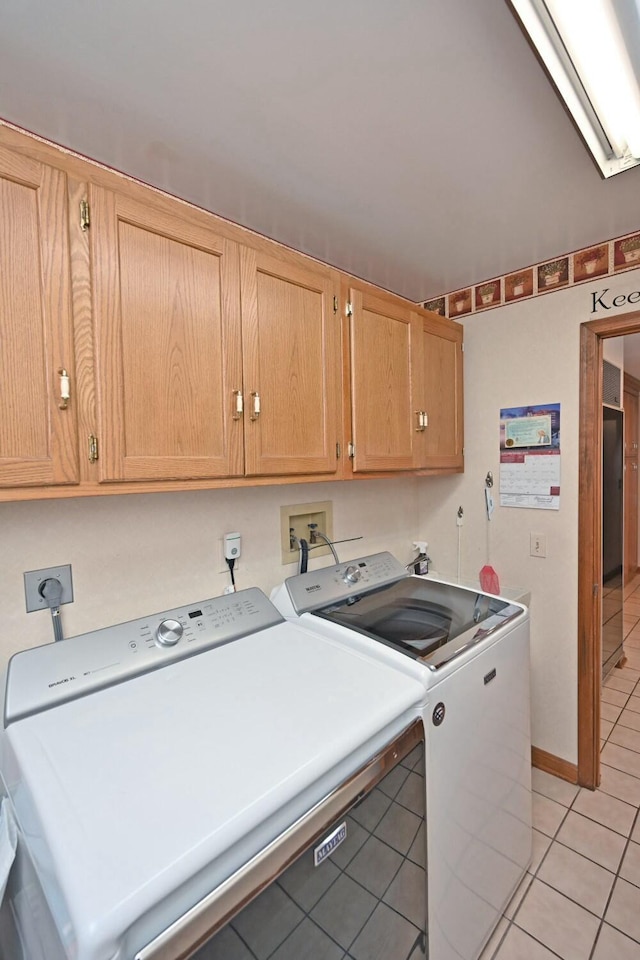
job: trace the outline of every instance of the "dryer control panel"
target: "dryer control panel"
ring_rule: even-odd
[[[9,662],[6,684],[4,719],[5,727],[15,720],[198,654],[283,622],[283,618],[260,589],[251,588],[239,592],[164,611],[142,618],[69,638],[63,641],[19,652]]]

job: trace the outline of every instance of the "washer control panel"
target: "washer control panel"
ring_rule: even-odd
[[[410,576],[409,572],[391,553],[383,552],[341,564],[324,568],[289,578],[284,582],[295,612],[299,614],[312,611],[347,599],[350,595],[365,592],[393,583]]]
[[[344,572],[343,579],[345,583],[356,583],[362,579],[362,570],[358,566],[354,565],[349,565]]]
[[[283,622],[283,618],[260,589],[250,589],[181,607],[20,652],[11,658],[7,673],[4,720],[6,726],[15,720],[206,651]]]

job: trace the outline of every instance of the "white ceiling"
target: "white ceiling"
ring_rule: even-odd
[[[0,116],[26,128],[417,301],[635,230],[640,226],[640,167],[603,181],[522,34],[505,0],[202,0],[4,0],[0,6]]]

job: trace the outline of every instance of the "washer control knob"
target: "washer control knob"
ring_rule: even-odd
[[[358,582],[361,578],[361,570],[357,567],[353,565],[349,565],[346,569],[343,578],[345,582],[350,583],[354,583]]]
[[[160,646],[173,646],[180,640],[183,634],[183,627],[181,623],[174,619],[168,619],[161,622],[157,628],[156,637]]]

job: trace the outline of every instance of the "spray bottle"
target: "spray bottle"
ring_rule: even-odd
[[[428,545],[427,541],[414,541],[413,545],[418,551],[418,555],[413,562],[414,573],[418,575],[424,575],[428,574],[431,560],[427,553]]]

